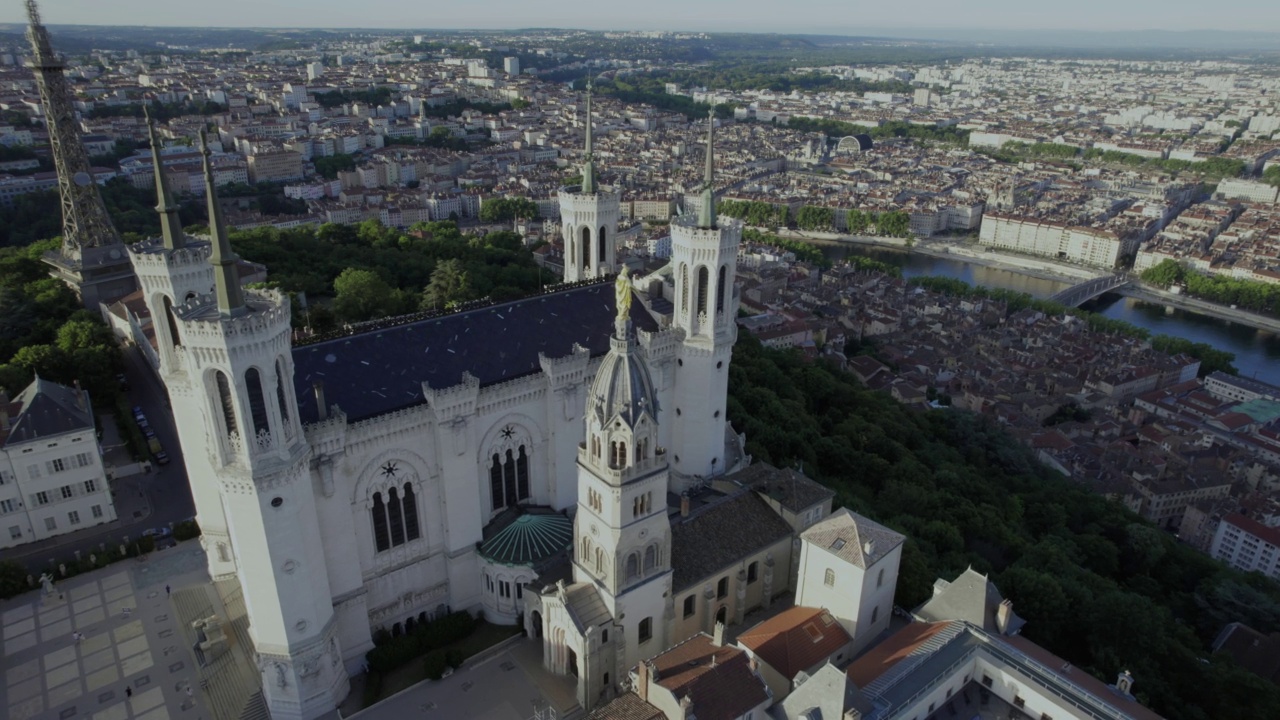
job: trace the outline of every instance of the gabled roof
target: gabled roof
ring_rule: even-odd
[[[1003,600],[996,586],[985,576],[970,567],[953,581],[939,579],[934,583],[934,595],[914,612],[915,616],[926,622],[962,620],[994,633],[999,633],[996,619],[998,609]],[[1026,623],[1011,611],[1010,622],[1006,634],[1014,634]]]
[[[845,508],[841,508],[803,533],[802,539],[837,556],[841,559],[862,569],[866,569],[885,557],[895,548],[905,541],[905,536]]]
[[[665,715],[657,708],[642,699],[633,692],[626,692],[607,704],[596,708],[587,716],[587,720],[665,720]]]
[[[799,513],[821,502],[834,497],[834,491],[827,487],[790,468],[780,469],[763,462],[756,462],[732,475],[728,479],[749,487],[756,492],[766,496],[793,513]]]
[[[772,667],[788,680],[793,680],[798,674],[822,663],[851,642],[852,638],[826,609],[795,606],[745,631],[738,636],[737,643],[751,650],[760,659]]]
[[[714,645],[711,636],[701,633],[671,648],[649,661],[653,665],[655,682],[672,693],[678,701],[687,696],[692,702],[691,710],[698,720],[733,720],[770,699],[762,679],[751,669],[748,655],[741,648]]]
[[[95,428],[87,393],[37,377],[27,388],[10,402],[8,410],[10,421],[10,428],[6,436],[0,432],[0,441],[7,447],[77,431]]]
[[[772,713],[775,718],[803,718],[815,720],[844,720],[846,711],[855,710],[858,714],[854,717],[864,717],[870,714],[873,708],[845,673],[832,664],[826,664],[811,676],[801,675],[795,679],[796,687],[780,704],[774,706]]]
[[[678,515],[672,517],[672,546],[673,590],[678,592],[792,534],[791,527],[753,491],[744,490],[716,503],[697,509],[684,518]]]
[[[556,359],[570,355],[577,344],[587,348],[593,358],[608,352],[617,309],[613,283],[601,283],[405,324],[371,330],[331,340],[293,348],[295,389],[300,417],[306,424],[318,420],[313,383],[325,382],[325,403],[339,406],[351,422],[424,403],[423,382],[437,389],[460,384],[463,372],[469,372],[484,386],[510,380],[540,371],[539,354]],[[631,319],[635,327],[651,332],[657,329],[656,323],[639,302],[631,304]]]

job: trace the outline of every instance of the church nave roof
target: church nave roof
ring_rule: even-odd
[[[427,382],[435,389],[459,384],[464,370],[477,377],[482,386],[514,379],[540,370],[539,352],[556,359],[570,354],[575,342],[587,348],[594,358],[609,351],[616,308],[612,281],[347,336],[293,349],[295,389],[300,417],[305,424],[319,420],[312,383],[324,382],[325,403],[339,406],[351,422],[423,403],[422,382]],[[657,330],[657,324],[639,302],[632,304],[630,316],[634,326],[649,331]]]

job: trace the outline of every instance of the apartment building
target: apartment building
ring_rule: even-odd
[[[251,181],[255,183],[297,180],[304,178],[302,162],[302,155],[288,151],[280,151],[256,154],[248,156],[248,170]]]
[[[1236,568],[1246,571],[1258,571],[1275,580],[1280,580],[1280,528],[1269,527],[1257,521],[1238,514],[1228,514],[1221,520],[1210,548],[1210,555]]]
[[[116,516],[96,434],[92,410],[87,392],[38,378],[12,400],[0,389],[0,548],[7,548],[115,520]]]

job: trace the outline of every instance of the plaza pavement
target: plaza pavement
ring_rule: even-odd
[[[203,553],[198,541],[188,541],[168,550],[152,553],[146,561],[128,560],[54,584],[56,593],[46,598],[39,589],[0,604],[0,716],[13,720],[204,720],[210,716],[202,703],[198,682],[199,672],[190,648],[185,647],[182,631],[165,589],[209,582]],[[83,633],[84,640],[74,640],[73,633]]]

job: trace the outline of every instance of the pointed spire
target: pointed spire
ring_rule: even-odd
[[[152,151],[153,166],[158,202],[156,209],[160,216],[163,246],[168,250],[179,249],[185,246],[185,238],[178,213],[178,205],[174,203],[167,184],[167,179],[163,170],[160,152],[161,145],[155,129],[155,125],[145,104],[144,109]]]
[[[200,131],[200,141],[208,206],[209,226],[212,242],[212,250],[210,261],[214,268],[214,273],[218,307],[222,315],[230,317],[239,316],[248,310],[245,306],[237,269],[238,257],[232,252],[227,234],[221,209],[217,199],[210,155],[204,130]]]
[[[582,179],[581,192],[585,194],[596,193],[593,151],[592,82],[588,79],[586,87],[586,126],[584,162],[582,172]]]
[[[699,213],[698,227],[705,229],[713,229],[716,225],[715,201],[713,183],[714,151],[714,134],[715,122],[714,107],[709,114],[709,124],[705,163],[704,183],[701,195],[701,205]]]

